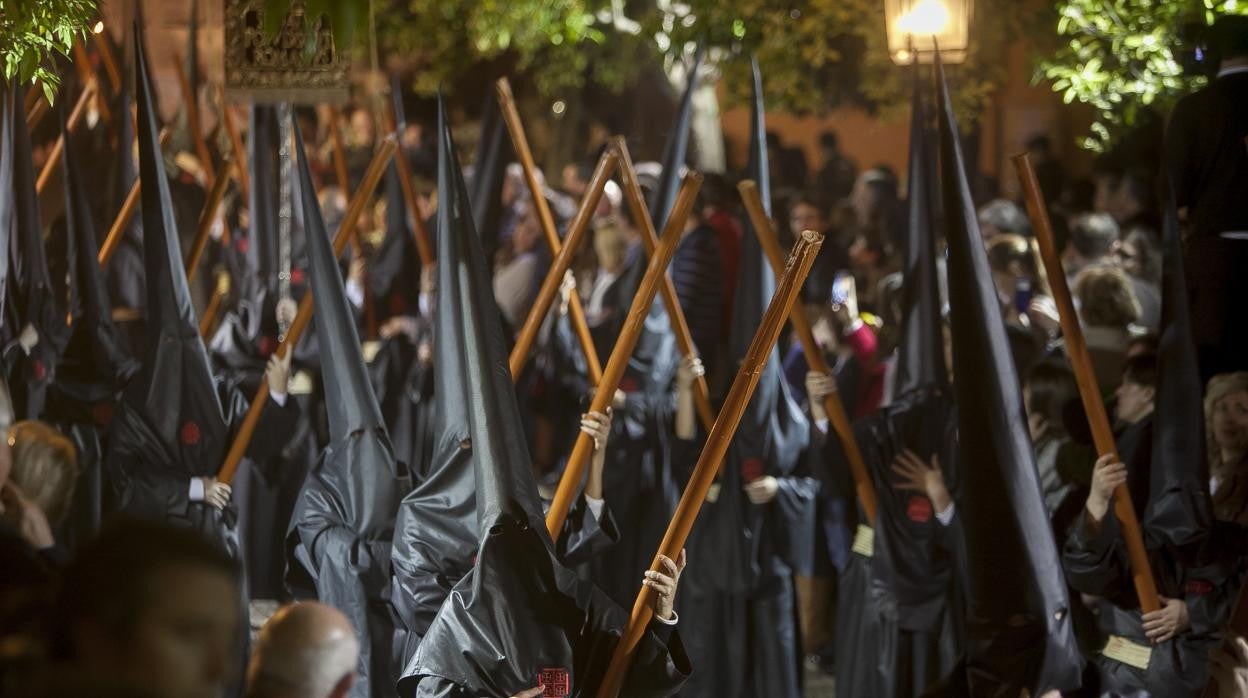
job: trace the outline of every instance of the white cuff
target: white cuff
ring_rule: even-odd
[[[604,499],[595,498],[585,494],[585,500],[590,512],[595,520],[600,520],[605,503]]]
[[[190,484],[188,496],[189,501],[194,502],[204,502],[205,494],[204,480],[198,477],[195,477],[190,479]]]
[[[270,399],[277,404],[278,407],[284,407],[288,396],[287,392],[281,392],[270,389]]]
[[[829,424],[829,420],[826,418],[815,420],[815,426],[818,431],[822,434],[826,435],[828,432]]]
[[[937,512],[936,516],[939,522],[943,526],[949,526],[954,518],[956,506],[952,501],[949,505],[943,512]]]
[[[671,626],[675,626],[678,622],[679,618],[678,614],[673,610],[672,614],[672,618],[669,620],[665,620],[656,615],[653,616],[653,620],[659,623]]]
[[[362,308],[364,304],[365,294],[362,285],[354,279],[348,279],[345,286],[345,293],[350,303],[357,308]]]
[[[421,292],[418,296],[418,309],[421,316],[425,318],[430,318],[432,311],[432,301],[430,294]]]

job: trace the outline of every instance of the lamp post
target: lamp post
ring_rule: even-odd
[[[965,58],[969,40],[969,29],[973,0],[884,0],[888,48],[892,60],[899,65],[907,65],[917,58],[922,63],[932,63],[937,44],[944,63],[961,63]]]

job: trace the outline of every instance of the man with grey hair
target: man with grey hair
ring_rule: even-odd
[[[359,652],[359,643],[354,629],[345,615],[333,607],[315,602],[299,602],[282,607],[262,628],[248,667],[245,697],[250,698],[341,698],[349,693],[355,679]]]
[[[1005,199],[995,199],[979,209],[977,216],[984,241],[988,242],[999,234],[1013,233],[1027,237],[1031,235],[1031,226],[1028,218],[1021,208],[1013,202]]]

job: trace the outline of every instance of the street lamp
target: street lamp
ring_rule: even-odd
[[[923,63],[933,62],[935,46],[939,46],[942,61],[946,63],[959,63],[965,59],[969,38],[969,27],[973,0],[884,0],[888,47],[891,58],[898,65],[908,65],[916,58]]]

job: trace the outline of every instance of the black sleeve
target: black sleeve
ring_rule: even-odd
[[[1116,598],[1122,589],[1126,565],[1119,526],[1111,507],[1101,522],[1098,530],[1093,530],[1085,512],[1079,516],[1072,527],[1063,552],[1063,563],[1068,583],[1075,589],[1086,594]]]
[[[619,542],[620,535],[608,504],[604,500],[601,517],[595,517],[590,509],[583,493],[578,496],[565,520],[562,533],[558,539],[556,553],[559,559],[564,565],[572,567],[588,562]]]

